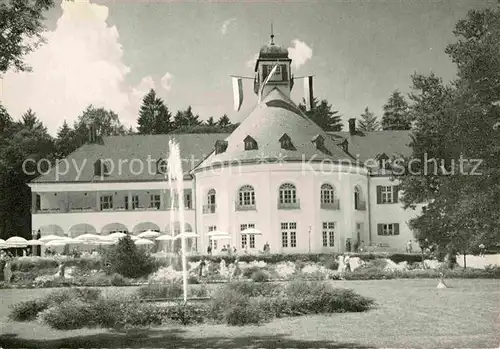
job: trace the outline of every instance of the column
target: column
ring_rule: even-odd
[[[160,210],[165,211],[165,193],[162,189],[160,192]]]
[[[132,197],[132,193],[130,190],[127,195],[128,195],[127,201],[128,199],[128,205],[127,209],[128,211],[132,211],[133,210],[132,203],[133,202]]]
[[[36,213],[37,209],[36,205],[37,201],[37,195],[36,193],[32,191],[31,196],[31,214]]]
[[[101,211],[100,198],[100,193],[98,190],[96,193],[96,203],[95,210],[97,211]]]

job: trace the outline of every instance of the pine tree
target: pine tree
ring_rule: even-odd
[[[171,115],[161,98],[157,97],[156,92],[152,88],[145,96],[139,111],[138,126],[138,134],[168,134],[171,130]]]
[[[191,105],[184,111],[179,111],[175,114],[173,125],[174,123],[174,129],[199,126],[203,123],[199,120],[199,116],[193,114]]]
[[[304,104],[300,104],[299,107],[307,116],[325,131],[331,132],[332,131],[336,132],[341,131],[343,127],[341,119],[341,116],[338,111],[332,111],[332,106],[325,98],[318,103],[317,98],[313,98],[311,105],[311,110],[307,111]]]
[[[5,131],[12,122],[12,118],[11,117],[5,108],[1,103],[0,105],[0,135]]]
[[[206,127],[207,126],[213,127],[217,125],[217,123],[215,121],[213,116],[211,116],[207,119],[206,123]]]
[[[221,128],[225,128],[231,125],[231,122],[229,118],[225,113],[223,116],[221,116],[217,123],[217,125]]]
[[[369,132],[376,131],[380,129],[380,124],[377,119],[377,118],[374,114],[374,113],[369,111],[368,107],[366,107],[364,113],[361,114],[361,120],[358,121],[358,129],[361,131],[365,132]]]
[[[384,111],[382,119],[382,130],[408,130],[411,128],[411,124],[409,116],[409,108],[408,104],[400,92],[396,90],[391,95],[388,101],[383,108]]]
[[[64,158],[76,149],[79,145],[74,141],[75,136],[74,132],[65,120],[62,126],[58,131],[56,140],[55,144],[56,152],[56,158]]]
[[[42,122],[38,119],[36,115],[32,110],[30,107],[21,117],[23,126],[31,130],[39,129],[43,132],[47,132],[46,128],[45,127]]]

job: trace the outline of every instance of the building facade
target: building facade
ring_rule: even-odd
[[[180,230],[177,202],[165,174],[169,139],[175,139],[179,144],[184,174],[183,187],[185,230],[195,232],[200,236],[189,241],[190,249],[202,252],[211,244],[215,252],[225,245],[258,253],[267,242],[273,253],[343,252],[362,242],[366,246],[375,245],[384,250],[403,250],[413,235],[406,223],[421,210],[404,210],[400,201],[400,190],[381,160],[397,155],[409,155],[409,134],[405,131],[358,132],[354,119],[350,119],[348,132],[325,132],[307,117],[289,97],[294,82],[287,50],[272,43],[261,48],[255,69],[255,91],[259,99],[256,107],[231,134],[140,135],[100,137],[78,149],[30,184],[32,192],[32,227],[42,233],[75,236],[86,233],[107,234],[118,231],[136,234],[149,229],[176,235]],[[206,235],[213,230],[229,232],[231,241],[213,241]],[[256,228],[261,234],[244,234],[247,228]]]

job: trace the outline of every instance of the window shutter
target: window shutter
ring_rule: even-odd
[[[394,235],[399,235],[399,223],[395,223],[394,226]]]
[[[393,202],[396,203],[398,202],[399,190],[399,186],[393,186]]]
[[[377,224],[377,229],[378,235],[383,235],[383,224]]]
[[[377,196],[376,194],[377,198],[377,204],[381,204],[382,200],[381,199],[382,190],[382,186],[377,186],[376,188]]]

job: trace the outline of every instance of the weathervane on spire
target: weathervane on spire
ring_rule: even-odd
[[[270,34],[271,40],[271,45],[274,45],[274,36],[273,27],[273,23],[271,23],[271,36]]]

